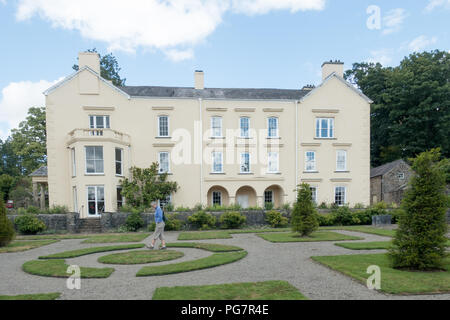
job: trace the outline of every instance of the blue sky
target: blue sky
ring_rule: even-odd
[[[0,138],[4,138],[25,116],[28,107],[43,104],[42,91],[56,81],[70,74],[78,52],[95,46],[100,53],[112,52],[117,57],[128,85],[193,86],[193,71],[197,69],[205,70],[205,87],[246,87],[301,88],[304,84],[320,84],[320,65],[327,59],[341,59],[349,69],[353,62],[378,61],[385,65],[396,65],[411,52],[436,49],[450,50],[450,0],[391,1],[335,0],[165,0],[130,0],[126,1],[100,0],[0,0],[0,38],[2,46],[0,53]],[[367,13],[368,6],[375,6],[380,9],[380,25],[369,29],[367,22],[374,12]]]

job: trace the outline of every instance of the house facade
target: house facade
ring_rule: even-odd
[[[323,81],[317,88],[309,86],[297,90],[204,88],[204,72],[195,71],[193,88],[143,86],[116,87],[100,76],[99,56],[95,53],[79,53],[79,71],[46,90],[49,205],[65,205],[85,218],[98,216],[103,212],[116,212],[126,200],[121,195],[120,185],[123,178],[128,177],[131,166],[149,167],[152,162],[159,162],[161,172],[169,172],[169,179],[178,182],[180,188],[170,199],[175,206],[192,207],[197,204],[210,205],[229,205],[238,203],[243,207],[263,207],[266,202],[272,202],[276,208],[296,200],[296,186],[304,182],[311,185],[316,203],[370,204],[370,108],[371,100],[343,79],[343,63],[336,61],[327,62],[322,65]]]

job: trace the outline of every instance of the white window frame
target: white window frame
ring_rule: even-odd
[[[121,148],[115,148],[114,152],[115,162],[115,168],[114,166],[115,174],[116,176],[120,176],[120,177],[124,176],[123,171],[123,164],[124,158],[123,160],[124,154],[124,150]],[[120,150],[120,157],[121,157],[120,161],[117,160],[117,156],[116,154],[117,150]],[[117,163],[120,163],[120,174],[118,173],[117,172]]]
[[[312,200],[315,204],[318,204],[318,187],[314,186],[310,186],[311,192]],[[314,190],[314,192],[312,192],[313,188]]]
[[[160,152],[158,152],[158,162],[159,166],[158,171],[159,174],[169,173],[171,172],[170,167],[170,152],[164,151]],[[161,157],[163,154],[167,154],[167,171],[163,171]]]
[[[336,171],[339,172],[344,172],[348,171],[347,168],[347,151],[345,150],[337,150],[336,153]],[[344,167],[342,168],[339,166],[341,162],[339,160],[339,155],[342,154],[344,155]]]
[[[102,146],[85,146],[85,174],[88,175],[104,175],[105,168],[104,161],[104,147]],[[103,172],[88,172],[88,168],[87,163],[88,159],[87,158],[87,148],[89,148],[90,147],[96,148],[98,147],[102,148],[102,154],[103,156],[101,160],[102,160],[103,164]],[[90,161],[100,161],[100,160],[93,158],[95,159],[90,159]],[[95,168],[95,162],[94,164],[94,170]]]
[[[213,151],[211,155],[212,157],[212,173],[215,174],[222,174],[224,173],[223,156],[223,152],[219,151]],[[216,171],[215,164],[216,164],[215,159],[216,161],[216,154],[220,154],[220,161],[221,171]]]
[[[334,139],[335,135],[335,118],[327,118],[323,117],[321,118],[316,118],[315,133],[315,137],[318,139]],[[327,136],[322,136],[322,120],[327,120]],[[320,134],[318,136],[317,132],[318,133]]]
[[[317,172],[317,168],[316,153],[315,151],[306,151],[305,154],[305,172]],[[309,161],[308,156],[309,153],[312,153],[314,156],[314,160],[313,158],[312,162],[310,161]],[[311,162],[313,164],[313,168],[311,169],[308,168],[308,166]]]
[[[251,156],[250,152],[244,152],[240,153],[240,173],[243,174],[250,174],[251,172]],[[244,171],[242,170],[244,163],[243,164],[244,157],[242,156],[247,155],[248,155],[248,171]]]
[[[239,118],[239,137],[245,139],[249,139],[250,137],[250,117],[244,116]],[[243,135],[242,119],[243,120],[246,119],[248,123],[247,134],[248,135]]]
[[[345,186],[335,186],[334,189],[334,203],[337,204],[336,202],[337,189],[339,188],[343,188],[344,192],[344,197],[343,202],[342,204],[338,204],[340,206],[345,206],[347,202],[347,187]]]
[[[277,152],[268,152],[267,165],[268,163],[267,169],[267,173],[272,174],[276,174],[280,173],[280,166],[279,159],[280,161],[279,153]],[[272,156],[275,156],[276,162],[277,167],[276,170],[271,170],[271,162]]]
[[[77,173],[76,162],[76,153],[75,148],[71,148],[71,152],[72,168],[72,177],[76,177]]]
[[[279,138],[279,118],[277,117],[269,117],[267,120],[267,137],[270,139],[275,139]],[[276,134],[272,136],[269,134],[271,133],[270,128],[270,120],[271,120],[274,119],[276,120]]]
[[[158,130],[158,138],[169,138],[170,136],[170,117],[166,115],[159,115],[157,120]],[[162,118],[166,118],[167,120],[167,135],[161,135],[161,120]]]
[[[212,116],[210,122],[211,120],[211,137],[214,138],[223,138],[223,121],[222,117],[218,116]],[[220,132],[217,136],[216,134],[214,124],[214,120],[217,120],[215,119],[219,120],[219,125],[221,126],[217,129],[220,129]]]
[[[99,188],[103,188],[103,193],[104,197],[103,201],[104,205],[103,204],[104,210],[105,213],[106,211],[106,196],[105,189],[104,185],[90,185],[86,187],[87,211],[87,215],[91,217],[94,216],[101,216],[101,213],[98,212],[98,201],[99,203],[98,194],[98,190]],[[89,188],[94,188],[95,196],[95,201],[94,199],[95,205],[95,214],[90,214],[89,211]]]
[[[223,202],[222,196],[222,192],[220,191],[213,191],[211,195],[212,197],[211,202],[212,206],[219,205],[217,206],[222,206],[222,200]],[[216,194],[220,195],[219,196],[220,201],[219,204],[215,204],[214,201],[214,195]]]
[[[73,202],[74,212],[78,213],[78,202],[77,187],[75,186],[73,186],[72,189]]]

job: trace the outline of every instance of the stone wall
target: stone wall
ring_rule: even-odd
[[[40,221],[44,222],[47,227],[47,230],[66,231],[68,230],[67,225],[68,219],[68,215],[64,214],[40,214],[36,216]],[[8,215],[8,217],[13,223],[16,229],[17,229],[15,224],[14,223],[15,219],[20,215]],[[74,232],[76,231],[72,231],[70,232]]]

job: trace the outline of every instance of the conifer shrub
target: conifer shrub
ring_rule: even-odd
[[[14,227],[12,223],[8,218],[6,214],[6,210],[4,202],[2,197],[0,197],[0,247],[2,247],[7,245],[13,240],[15,236],[15,232]]]
[[[292,226],[292,230],[297,233],[302,237],[310,236],[309,235],[318,229],[319,225],[317,218],[317,213],[312,200],[312,196],[309,184],[304,183],[300,187],[298,191],[297,200],[295,204],[293,209],[291,222]]]

